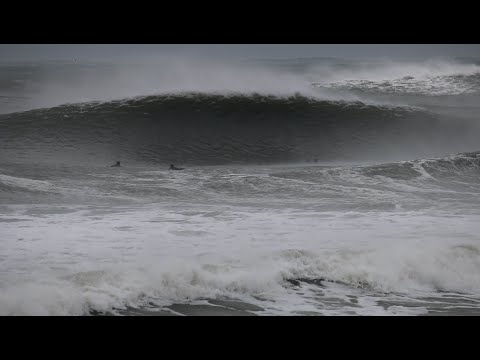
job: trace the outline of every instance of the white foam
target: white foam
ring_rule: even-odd
[[[480,222],[477,215],[464,216],[460,219],[415,212],[364,214],[299,212],[286,209],[266,212],[258,208],[234,208],[230,206],[184,205],[191,211],[182,213],[158,204],[129,209],[125,212],[94,216],[87,211],[36,217],[21,217],[24,222],[2,223],[2,239],[0,251],[6,257],[0,264],[0,314],[5,315],[81,314],[90,309],[106,312],[114,307],[139,306],[148,299],[161,305],[203,298],[232,297],[267,307],[267,312],[288,314],[295,310],[313,311],[310,301],[285,287],[284,279],[309,278],[325,278],[355,286],[366,286],[369,291],[435,294],[438,289],[480,295],[480,249],[476,242]],[[363,294],[364,303],[356,312],[389,314],[400,309],[383,310],[377,304],[377,297]],[[316,311],[336,314],[353,310],[349,308],[332,310],[317,304]],[[257,296],[272,300],[258,303]]]
[[[29,190],[40,191],[50,191],[54,189],[54,185],[48,181],[30,179],[28,178],[23,178],[0,174],[0,182],[9,186],[24,188]]]
[[[353,66],[335,70],[334,72],[332,68],[326,68],[327,72],[320,72],[324,76],[318,81],[322,83],[331,82],[336,82],[356,80],[363,80],[377,82],[392,80],[403,79],[408,80],[408,76],[417,79],[429,79],[437,77],[441,77],[459,75],[472,75],[480,73],[480,66],[473,64],[464,64],[445,60],[433,59],[427,59],[429,60],[414,62],[386,60],[376,63],[358,63]],[[311,76],[314,76],[316,71],[323,71],[323,68],[311,68]]]
[[[473,75],[480,74],[480,66],[472,64],[463,64],[441,60],[431,60],[414,63],[387,61],[373,65],[368,63],[336,71],[325,72],[325,69],[319,69],[321,76],[319,80],[314,82],[322,87],[346,89],[357,88],[387,93],[393,93],[435,95],[456,95],[472,93],[478,91],[478,86],[470,81],[468,77]],[[464,76],[466,79],[459,79],[458,76]],[[312,74],[312,78],[317,77]]]

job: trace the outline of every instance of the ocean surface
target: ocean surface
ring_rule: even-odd
[[[346,60],[334,58],[257,59],[222,63],[167,58],[145,63],[71,62],[0,63],[0,315],[480,315],[480,61],[473,59],[434,59],[412,62]],[[186,168],[182,171],[168,171],[169,164]],[[118,160],[122,167],[109,167]]]

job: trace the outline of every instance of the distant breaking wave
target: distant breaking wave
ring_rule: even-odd
[[[328,81],[319,81],[312,83],[315,88],[344,90],[353,91],[359,93],[369,93],[399,95],[414,95],[435,96],[477,94],[480,93],[480,67],[473,65],[465,66],[457,65],[455,66],[451,65],[444,68],[437,69],[434,67],[430,70],[428,66],[417,68],[414,67],[410,69],[408,66],[393,68],[380,69],[376,71],[370,70],[367,76],[360,71],[357,73],[348,74],[343,78],[332,79]]]
[[[480,74],[475,74],[477,75],[468,77],[460,75],[445,77],[437,77],[425,79],[419,79],[409,76],[399,79],[378,81],[364,80],[349,80],[324,84],[313,84],[321,88],[329,88],[356,91],[376,92],[390,94],[418,94],[430,96],[451,95],[474,94],[478,93],[480,89]]]

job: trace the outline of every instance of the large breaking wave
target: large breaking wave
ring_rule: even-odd
[[[3,145],[2,160],[68,161],[95,162],[116,159],[150,163],[164,163],[175,162],[199,164],[249,163],[319,159],[354,158],[369,154],[394,152],[400,149],[419,149],[442,141],[438,136],[449,131],[439,127],[439,121],[434,114],[418,108],[368,104],[360,102],[330,101],[298,94],[288,96],[236,93],[198,93],[194,92],[146,96],[115,101],[73,104],[4,115],[0,115],[0,139]],[[455,127],[458,132],[460,128],[456,123]]]

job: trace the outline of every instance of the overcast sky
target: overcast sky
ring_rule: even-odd
[[[480,57],[480,44],[415,44],[411,45],[405,44],[356,44],[352,45],[344,44],[274,44],[208,44],[204,45],[198,44],[191,45],[185,44],[178,45],[170,44],[123,44],[91,45],[71,44],[47,45],[35,44],[31,45],[25,44],[0,44],[0,61],[25,61],[64,60],[74,58],[87,61],[96,60],[115,60],[139,57],[165,56],[178,55],[191,57],[195,56],[225,58],[233,57],[241,59],[250,58],[284,58],[317,57],[368,58],[385,57],[395,59],[417,59],[437,57]]]

